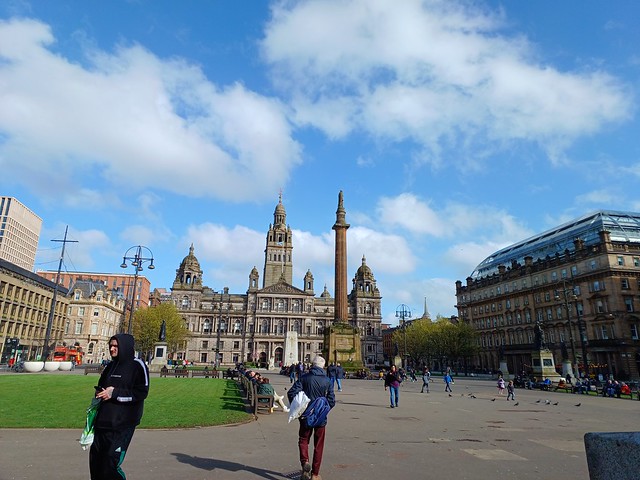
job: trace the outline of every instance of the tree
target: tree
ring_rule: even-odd
[[[166,323],[166,340],[169,353],[175,353],[184,342],[188,334],[188,330],[183,319],[175,306],[171,303],[163,303],[157,306],[144,309],[139,309],[135,312],[132,324],[132,328],[136,343],[136,349],[142,352],[151,352],[155,343],[157,343],[163,319]]]

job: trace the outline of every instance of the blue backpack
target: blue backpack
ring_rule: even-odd
[[[313,400],[308,406],[302,415],[302,416],[306,421],[308,427],[317,427],[325,423],[327,416],[331,408],[326,397],[324,396],[320,396]]]

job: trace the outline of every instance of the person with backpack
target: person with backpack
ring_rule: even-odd
[[[301,480],[321,480],[319,473],[322,460],[328,411],[326,407],[328,404],[329,410],[335,406],[335,397],[332,383],[324,372],[325,360],[322,356],[316,356],[313,360],[311,369],[294,383],[287,393],[290,404],[299,392],[303,391],[309,399],[309,405],[299,420],[299,435],[298,442],[300,463],[302,468]],[[310,464],[308,448],[312,433],[314,438],[314,445],[313,460]]]

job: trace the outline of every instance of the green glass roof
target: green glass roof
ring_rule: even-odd
[[[530,256],[534,261],[558,254],[563,255],[566,249],[571,251],[575,249],[574,240],[579,238],[584,241],[585,247],[599,243],[599,232],[603,230],[610,232],[611,240],[621,242],[640,243],[640,214],[628,212],[608,211],[597,211],[561,225],[552,229],[495,252],[480,263],[471,275],[471,278],[476,279],[488,276],[498,272],[498,267],[502,265],[509,267],[514,261],[523,264],[525,257]]]

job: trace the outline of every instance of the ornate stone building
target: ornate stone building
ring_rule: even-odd
[[[76,345],[81,347],[84,354],[83,363],[97,363],[110,358],[108,343],[110,337],[119,332],[124,316],[125,301],[117,288],[108,288],[103,281],[89,280],[76,280],[69,290],[69,303],[63,336],[63,340],[68,345]]]
[[[302,280],[302,289],[293,285],[293,241],[291,228],[286,224],[286,212],[280,197],[274,213],[274,220],[267,231],[262,286],[258,269],[254,266],[248,275],[248,287],[246,293],[230,293],[227,287],[220,291],[215,291],[203,284],[203,273],[192,246],[178,268],[171,290],[171,298],[184,318],[190,333],[185,350],[177,353],[177,358],[202,363],[216,362],[223,365],[231,365],[238,362],[253,361],[263,365],[285,363],[289,360],[285,355],[285,337],[287,332],[297,332],[298,344],[298,356],[295,361],[308,361],[323,348],[323,330],[334,321],[334,301],[326,287],[319,297],[315,295],[314,277],[309,269]],[[348,322],[360,330],[364,363],[371,366],[383,360],[381,328],[381,297],[373,274],[364,257],[353,279],[352,291],[348,296]]]
[[[553,352],[558,367],[564,359],[572,364],[573,372],[584,372],[586,362],[591,375],[611,375],[623,379],[639,379],[640,355],[639,327],[640,320],[640,214],[599,210],[496,252],[480,263],[463,286],[461,281],[456,282],[457,306],[460,320],[468,322],[477,329],[479,352],[475,365],[482,370],[497,370],[501,360],[505,360],[510,373],[518,373],[531,368],[531,353],[534,349],[534,327],[538,322],[544,330],[544,345]]]

